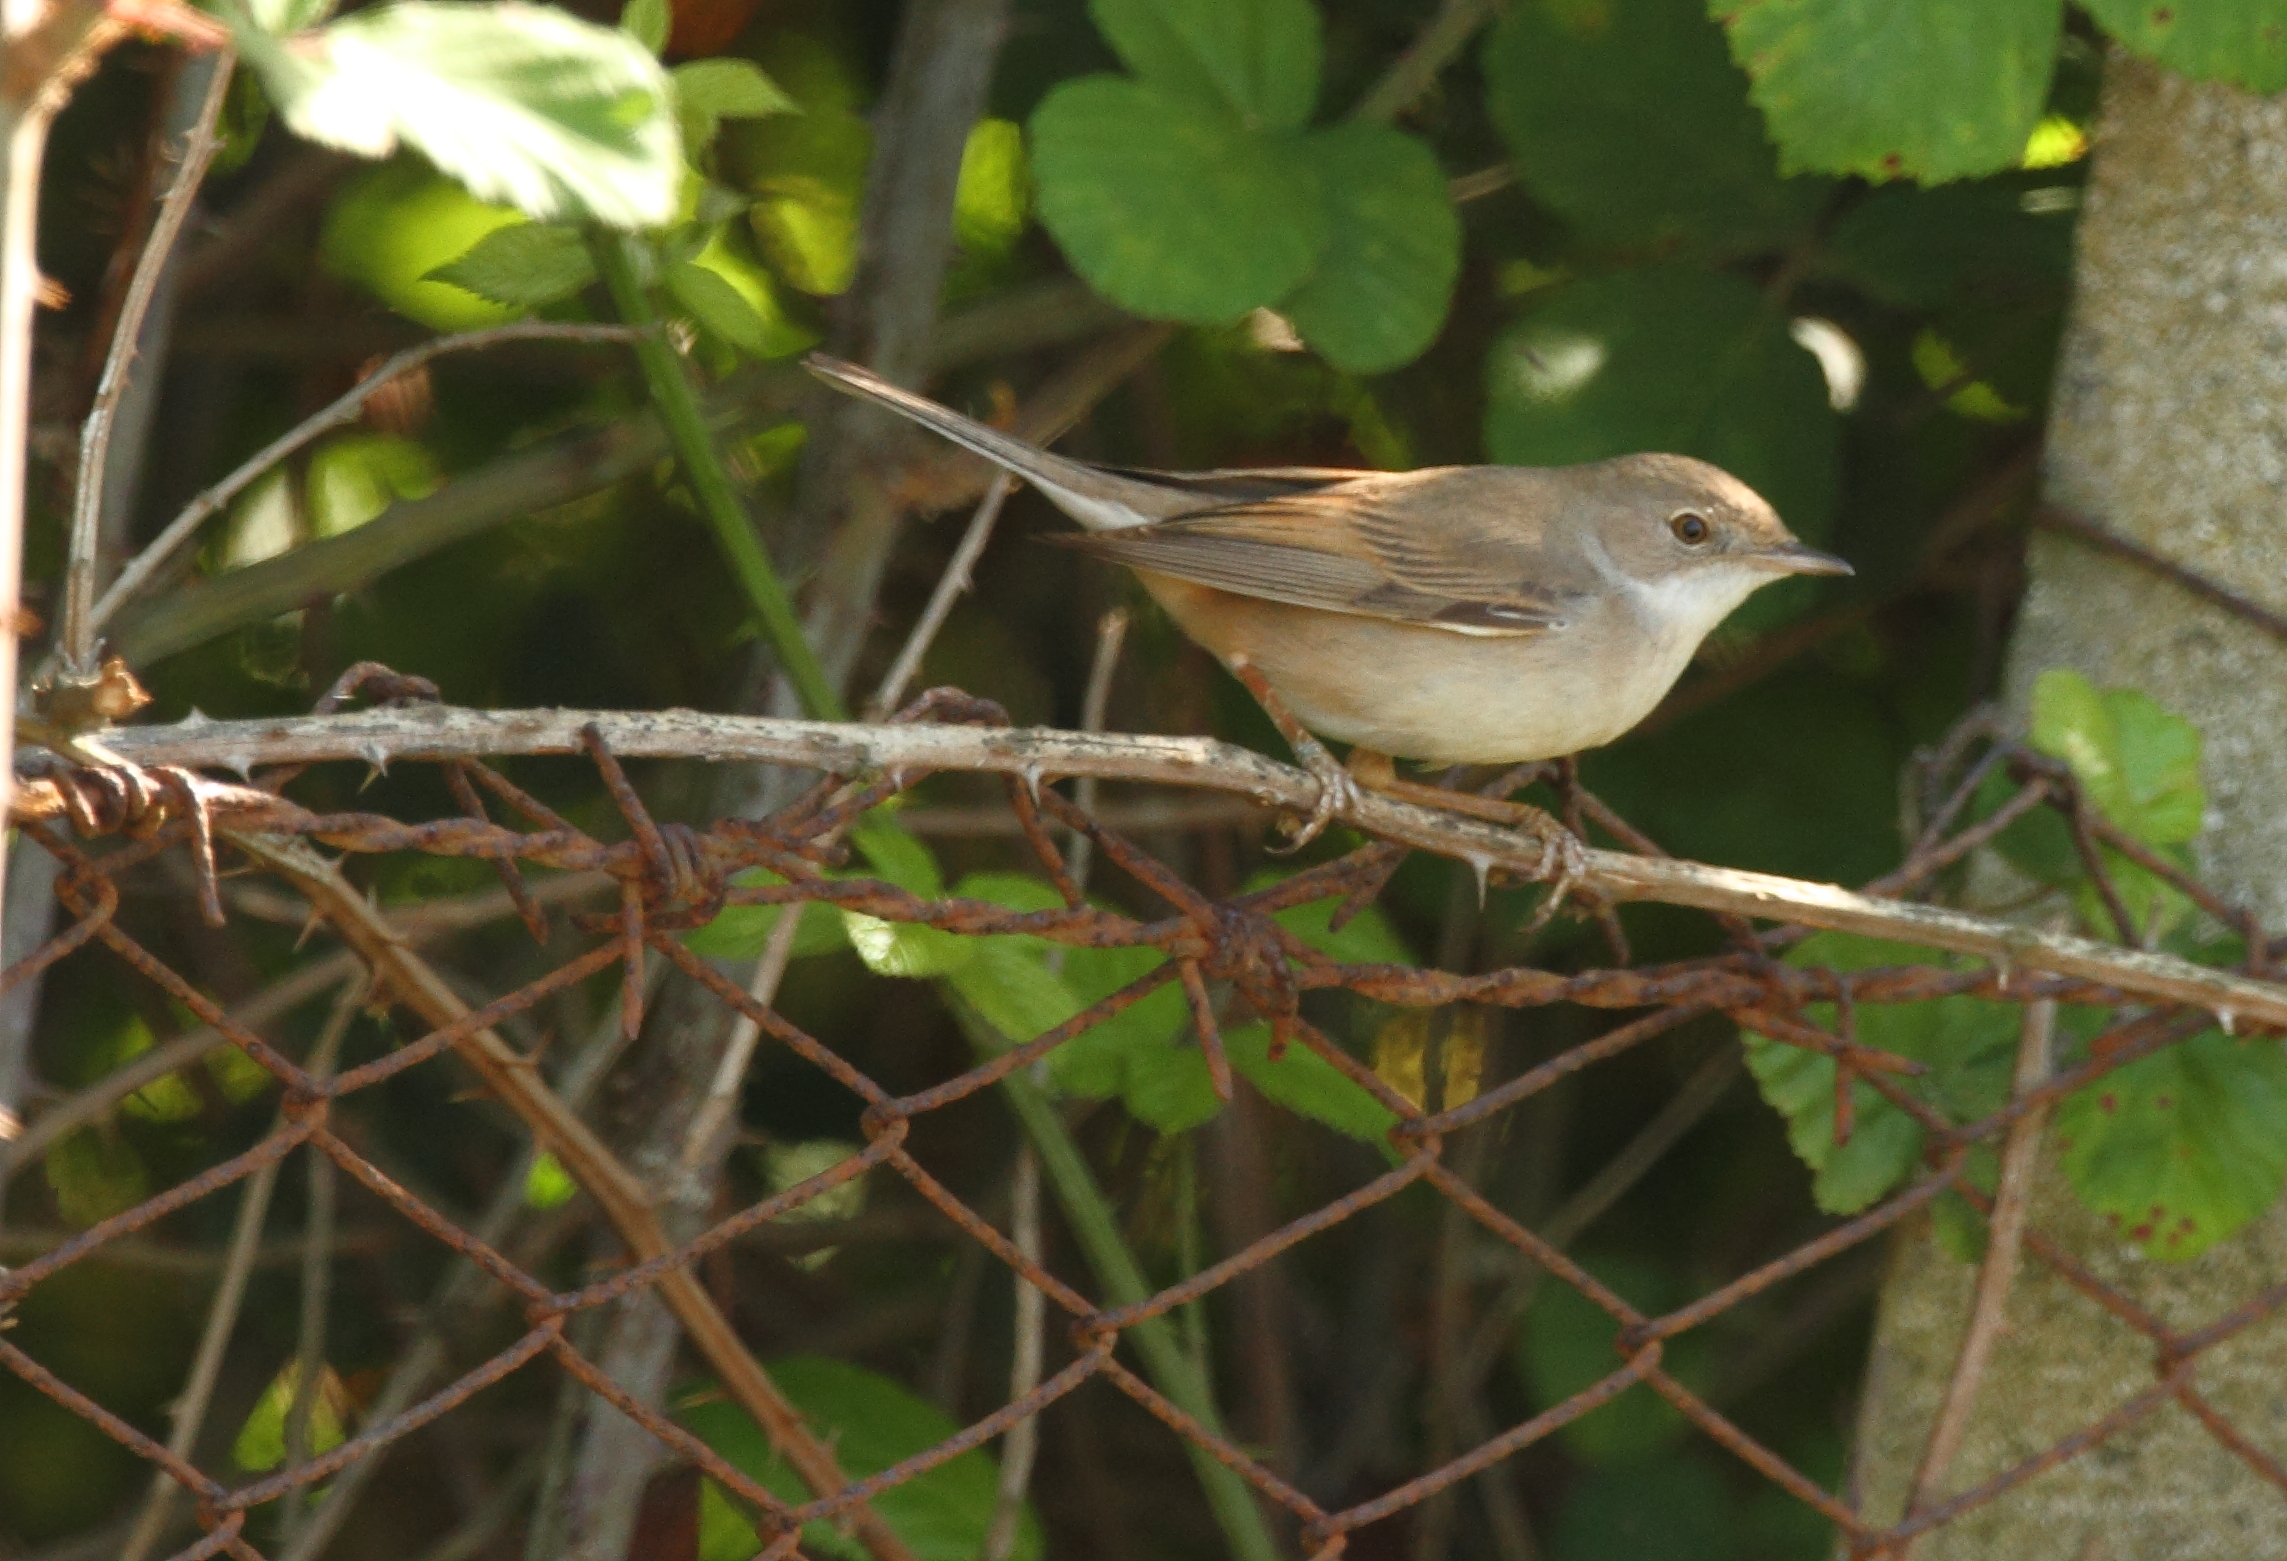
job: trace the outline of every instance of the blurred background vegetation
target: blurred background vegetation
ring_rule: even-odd
[[[1003,415],[1114,351],[1061,449],[1149,467],[1568,462],[1652,447],[1725,464],[1858,575],[1774,586],[1725,626],[1653,720],[1582,765],[1587,784],[1673,853],[1849,884],[1897,863],[1902,769],[1996,687],[2013,607],[2105,41],[2087,15],[2052,7],[2010,80],[1923,83],[1983,139],[1773,145],[1800,84],[1734,63],[1771,44],[1690,0],[1517,0],[1506,8],[1393,0],[1246,5],[1245,72],[1168,45],[1143,0],[1015,0],[953,198],[931,393]],[[646,386],[620,350],[538,342],[444,360],[243,495],[211,532],[194,578],[117,626],[164,719],[296,711],[361,659],[431,678],[459,705],[727,709],[755,702],[749,607],[680,474],[658,454],[586,486],[568,437],[640,416]],[[224,151],[171,281],[159,404],[122,548],[396,348],[516,318],[614,319],[586,250],[477,200],[413,154],[362,164],[286,134],[249,75],[232,88]],[[681,222],[653,244],[655,294],[719,417],[725,463],[802,589],[832,549],[801,540],[808,409],[791,355],[848,337],[866,308],[868,185],[903,7],[888,0],[678,0],[666,59],[748,61],[760,72],[679,76],[692,173]],[[1541,1095],[1467,1150],[1479,1183],[1647,1310],[1679,1304],[1828,1224],[1721,1023],[1700,1022]],[[1205,1316],[1230,1420],[1288,1477],[1331,1506],[1382,1490],[1485,1434],[1434,1392],[1432,1363],[1509,1275],[1424,1193],[1381,1206],[1218,1295]],[[1012,1297],[1004,1275],[881,1178],[819,1229],[735,1246],[709,1269],[742,1331],[814,1412],[890,1460],[1005,1401]],[[1505,1499],[1558,1561],[1811,1561],[1823,1526],[1639,1390],[1504,1465],[1505,1498],[1464,1496],[1358,1535],[1355,1556],[1515,1556],[1492,1503]],[[1107,707],[1112,730],[1216,734],[1282,752],[1248,698],[1117,573],[1029,539],[1066,523],[1021,491],[923,669],[1037,724],[1077,725],[1100,618],[1135,614]],[[39,257],[70,302],[42,317],[30,589],[59,580],[70,451],[161,171],[154,151],[184,68],[172,50],[127,45],[78,93],[54,135]],[[1163,1282],[1374,1175],[1373,1146],[1244,1090],[1234,1108],[1178,1131],[1118,1102],[1075,1110],[1074,1126],[1149,1272]],[[1823,1482],[1841,1474],[1880,1258],[1868,1249],[1730,1313],[1671,1353],[1677,1374]],[[38,1288],[11,1337],[139,1424],[161,1426],[204,1310],[231,1208],[207,1199],[148,1240]],[[16,1259],[254,1139],[276,1109],[262,1079],[221,1066],[172,1075],[11,1178],[0,1260]],[[1219,1544],[1177,1444],[1125,1399],[1094,1385],[1051,1410],[1021,1555],[1195,1556]],[[560,1409],[528,1373],[390,1456],[329,1556],[414,1556],[534,1470]],[[0,1551],[107,1555],[145,1482],[133,1458],[11,1379],[0,1378]],[[825,937],[788,978],[784,1011],[894,1091],[958,1072],[972,1055],[956,1005]],[[1531,899],[1417,858],[1352,935],[1384,954],[1453,968],[1607,963],[1593,923],[1524,932]],[[516,1164],[514,1125],[429,1068],[361,1101],[359,1144],[428,1201],[466,1217]],[[353,1427],[444,1255],[345,1189],[326,1359]],[[212,993],[242,1000],[296,968],[299,913],[243,893],[227,933],[200,925],[187,876],[157,867],[133,881],[128,923]],[[1509,1426],[1609,1370],[1611,1324],[1553,1285],[1498,1327],[1466,1395],[1485,1427]],[[48,976],[32,1044],[39,1078],[68,1091],[184,1028],[187,1016],[85,957]],[[768,1050],[751,1078],[724,1206],[800,1178],[859,1135],[855,1097]],[[274,1461],[298,1303],[291,1263],[263,1265],[217,1401],[214,1464]],[[492,503],[442,544],[313,592],[294,564],[319,540],[412,526],[424,501],[512,460],[567,486]],[[1265,818],[1242,810],[1155,823],[1140,792],[1102,796],[1195,885],[1222,895],[1275,867]],[[896,531],[847,684],[855,704],[878,680],[953,551],[958,514]],[[1594,1032],[1587,1015],[1539,1010],[1439,1019],[1446,1092],[1508,1076]],[[916,1152],[965,1197],[998,1214],[1019,1135],[994,1101],[972,1101],[917,1131]],[[1021,842],[978,821],[992,789],[932,780],[902,819],[950,880],[1022,866]],[[454,939],[439,959],[470,991],[500,991],[564,959],[504,922]],[[349,867],[389,907],[486,889],[481,863],[369,857]],[[536,1179],[517,1253],[568,1279],[590,1258],[582,1208]],[[661,1482],[637,1538],[642,1556],[744,1554],[724,1511],[679,1539],[697,1489]],[[417,819],[456,810],[431,775],[314,776],[308,797]],[[1425,1034],[1360,1001],[1321,1016],[1342,1041],[1420,1088]],[[617,833],[588,766],[530,760],[508,772],[585,827]],[[1623,921],[1641,961],[1711,951],[1702,918],[1630,906]],[[891,439],[871,448],[906,499],[960,489],[940,451]],[[608,975],[525,1025],[566,1048],[613,1019]],[[244,609],[183,628],[183,600],[253,570],[282,583]],[[991,1486],[972,1466],[938,1499],[965,1513],[935,1556],[972,1553]],[[704,779],[659,766],[636,777],[662,816],[709,814]],[[360,1015],[343,1057],[376,1056],[409,1030]],[[505,1336],[505,1308],[454,1318],[462,1350]],[[1085,1261],[1052,1217],[1049,1263],[1090,1290]],[[521,1518],[459,1554],[526,1555]],[[308,1212],[291,1176],[270,1219],[285,1242]],[[327,1018],[316,1001],[273,1027],[304,1048]]]

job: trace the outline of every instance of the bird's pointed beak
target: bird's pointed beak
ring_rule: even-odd
[[[1855,573],[1851,565],[1840,557],[1812,549],[1795,540],[1759,550],[1754,556],[1756,562],[1780,572],[1803,575],[1849,576]]]

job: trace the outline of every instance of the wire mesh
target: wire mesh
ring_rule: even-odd
[[[278,794],[298,771],[232,789],[231,841],[294,837],[352,854],[415,853],[490,861],[536,931],[546,923],[520,865],[602,874],[618,889],[616,909],[583,920],[590,946],[518,989],[484,998],[381,1057],[331,1074],[297,1062],[131,936],[120,921],[121,878],[172,852],[187,853],[208,918],[221,920],[212,783],[186,773],[59,765],[48,778],[87,847],[50,825],[27,825],[22,838],[55,855],[70,925],[0,978],[1,991],[64,959],[109,961],[187,1012],[275,1079],[282,1101],[275,1131],[0,1276],[0,1311],[15,1306],[66,1271],[307,1149],[511,1295],[523,1318],[515,1337],[425,1396],[320,1453],[239,1482],[195,1464],[0,1333],[0,1365],[175,1482],[193,1498],[200,1537],[178,1556],[257,1556],[249,1516],[320,1487],[544,1359],[717,1482],[755,1521],[768,1557],[796,1555],[805,1524],[863,1516],[864,1505],[1095,1381],[1128,1397],[1179,1439],[1239,1475],[1308,1556],[1332,1558],[1359,1529],[1409,1511],[1642,1383],[1759,1476],[1832,1522],[1852,1556],[1889,1555],[2174,1403],[2188,1410],[2232,1456],[2287,1495],[2287,1468],[2201,1393],[2200,1358],[2287,1305],[2287,1286],[2253,1295],[2195,1327],[2167,1323],[2035,1228],[2024,1250],[2149,1342],[2155,1379],[2101,1418],[1957,1494],[1882,1525],[1799,1470],[1680,1378],[1666,1356],[1672,1343],[1778,1284],[1866,1245],[1949,1192],[1992,1211],[1969,1154],[2089,1082],[2213,1023],[2208,1013],[2134,1005],[2090,982],[1979,965],[1908,964],[1846,972],[1781,962],[1804,929],[1723,921],[1727,951],[1678,963],[1634,965],[1607,907],[1581,908],[1607,922],[1614,962],[1571,974],[1519,966],[1475,974],[1335,960],[1272,919],[1279,910],[1328,899],[1353,912],[1380,894],[1405,852],[1375,841],[1260,891],[1213,898],[1051,788],[1009,778],[1006,804],[1063,908],[1023,913],[977,899],[920,896],[873,878],[828,875],[854,822],[923,779],[919,773],[826,778],[769,818],[694,828],[656,823],[599,740],[591,750],[628,829],[624,840],[596,839],[480,763],[447,766],[462,815],[409,824],[374,813],[311,812]],[[452,1051],[469,1060],[494,1029],[616,965],[626,1035],[643,1024],[649,967],[663,963],[864,1101],[862,1152],[646,1254],[612,1188],[593,1184],[599,1153],[517,1108],[584,1181],[631,1249],[621,1266],[575,1288],[557,1288],[387,1172],[358,1146],[355,1103]],[[871,1171],[892,1173],[975,1247],[1042,1292],[1069,1332],[1069,1363],[942,1444],[861,1480],[813,1464],[809,1500],[789,1501],[715,1451],[661,1406],[632,1398],[575,1340],[578,1321],[636,1291],[685,1282],[712,1254]],[[1568,1287],[1617,1325],[1615,1360],[1602,1380],[1367,1499],[1333,1508],[1274,1470],[1263,1454],[1181,1408],[1132,1363],[1132,1332],[1261,1268],[1285,1251],[1415,1187],[1428,1190],[1522,1265]],[[1116,1306],[1043,1266],[922,1162],[915,1126],[996,1086],[1169,983],[1185,991],[1198,1044],[1227,1092],[1221,1032],[1235,1017],[1260,1016],[1283,1048],[1313,1052],[1393,1113],[1388,1170],[1137,1303]],[[1861,1080],[1921,1127],[1921,1170],[1900,1192],[1669,1312],[1646,1314],[1473,1184],[1448,1150],[1462,1130],[1497,1119],[1561,1081],[1708,1014],[1836,1061],[1838,1139]],[[1156,949],[1165,963],[1067,1021],[927,1086],[898,1095],[687,949],[679,935],[731,906],[812,904],[968,937],[1021,933],[1062,945]],[[2274,949],[2254,921],[2081,805],[2066,769],[1975,727],[1931,757],[1919,782],[1925,823],[1903,866],[1870,889],[1917,896],[2028,811],[2051,808],[2067,821],[2122,932],[2134,937],[2099,844],[2163,878],[2244,939],[2246,973],[2268,977]],[[1861,1042],[1855,1019],[1871,1006],[1965,994],[2020,1003],[2053,1000],[2116,1010],[2085,1056],[1977,1121],[1954,1121],[1906,1085],[1920,1065]],[[1304,996],[1337,988],[1401,1008],[1568,1006],[1622,1016],[1607,1030],[1455,1106],[1427,1110],[1307,1018]],[[1145,918],[1091,905],[1071,878],[1061,840],[1081,839],[1166,912]],[[1553,776],[1574,822],[1644,853],[1658,849],[1563,773],[1543,767],[1502,778],[1501,789]],[[989,704],[937,689],[898,719],[998,722]],[[362,691],[384,700],[434,697],[418,682],[371,677]],[[377,965],[370,1003],[409,1002],[402,972]],[[1972,798],[1999,776],[2015,795],[1971,825]],[[535,1059],[519,1052],[480,1071],[492,1088]],[[115,1079],[96,1106],[153,1077],[153,1063]],[[523,818],[526,828],[489,820],[481,792]]]

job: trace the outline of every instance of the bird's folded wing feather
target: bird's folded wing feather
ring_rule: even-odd
[[[1249,597],[1422,625],[1470,635],[1537,635],[1564,628],[1570,591],[1527,577],[1525,550],[1506,546],[1485,527],[1442,525],[1435,536],[1365,493],[1354,496],[1323,491],[1231,505],[1125,530],[1053,539],[1122,563]]]

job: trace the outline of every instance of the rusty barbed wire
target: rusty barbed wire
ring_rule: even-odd
[[[0,1315],[74,1265],[306,1147],[508,1292],[524,1315],[518,1336],[422,1399],[324,1452],[234,1485],[179,1456],[0,1333],[0,1366],[182,1486],[202,1534],[177,1556],[263,1556],[246,1536],[251,1513],[322,1484],[544,1357],[719,1484],[756,1521],[766,1557],[796,1554],[805,1524],[837,1519],[1098,1380],[1232,1472],[1288,1519],[1314,1561],[1332,1561],[1356,1531],[1425,1502],[1642,1383],[1739,1460],[1834,1524],[1854,1559],[1885,1556],[2175,1402],[2287,1501],[2287,1468],[2200,1394],[2193,1372],[2201,1355],[2287,1307],[2284,1285],[2191,1329],[2164,1323],[2036,1229],[2025,1242],[2034,1259],[2151,1344],[2155,1381],[2102,1417],[1975,1486],[1884,1526],[1808,1478],[1668,1369],[1664,1346],[1778,1284],[1869,1242],[1951,1192],[1987,1216],[1993,1204],[1969,1169],[1970,1149],[2106,1074],[2213,1024],[2207,1012],[2149,1007],[2092,981],[1978,965],[1905,964],[1839,972],[1780,960],[1804,933],[1718,916],[1729,947],[1707,957],[1636,967],[1609,906],[1579,908],[1602,926],[1616,963],[1570,973],[1521,966],[1473,974],[1335,959],[1279,924],[1276,911],[1333,900],[1338,924],[1378,896],[1406,852],[1376,841],[1259,890],[1212,898],[1054,789],[1005,778],[1020,837],[1063,906],[1032,912],[846,874],[850,826],[925,778],[918,772],[823,780],[774,816],[701,828],[658,823],[592,728],[587,746],[628,837],[595,839],[483,763],[456,759],[439,767],[460,814],[409,824],[379,813],[311,810],[281,794],[300,766],[234,786],[192,773],[53,762],[26,780],[25,838],[61,861],[57,892],[71,925],[0,977],[0,992],[67,959],[108,955],[218,1032],[281,1087],[280,1124],[258,1142],[0,1274]],[[619,1029],[632,1040],[644,1020],[647,962],[659,959],[863,1100],[864,1148],[823,1172],[720,1218],[694,1238],[571,1289],[558,1289],[408,1189],[335,1128],[342,1105],[597,973],[621,966]],[[572,1321],[700,1263],[735,1240],[877,1169],[897,1176],[962,1235],[1040,1291],[1067,1321],[1074,1359],[1031,1390],[917,1457],[794,1503],[750,1476],[659,1407],[633,1399],[573,1342]],[[1615,1368],[1590,1387],[1370,1499],[1332,1510],[1124,1366],[1116,1354],[1127,1332],[1209,1295],[1299,1243],[1417,1186],[1433,1192],[1519,1261],[1577,1292],[1617,1325]],[[912,1124],[991,1087],[1171,984],[1180,987],[1218,1094],[1232,1089],[1222,1031],[1250,1017],[1270,1026],[1273,1058],[1292,1045],[1311,1051],[1393,1113],[1390,1169],[1137,1303],[1108,1307],[1034,1261],[915,1156]],[[1836,1140],[1851,1136],[1854,1086],[1863,1082],[1923,1131],[1920,1172],[1907,1187],[1687,1304],[1656,1316],[1639,1310],[1445,1163],[1444,1140],[1690,1021],[1712,1014],[1836,1062]],[[366,1063],[326,1076],[305,1072],[120,927],[121,877],[173,849],[186,850],[203,912],[222,919],[216,852],[251,834],[298,837],[353,854],[409,853],[489,862],[535,941],[550,930],[522,867],[603,873],[615,888],[612,909],[572,920],[592,941],[546,973]],[[1072,947],[1156,949],[1164,962],[1031,1040],[899,1096],[685,948],[679,934],[730,907],[815,905],[968,937],[1021,934]],[[2244,943],[2243,972],[2269,975],[2281,951],[2254,919],[2084,805],[2070,771],[1976,720],[1923,763],[1914,843],[1873,892],[1918,897],[2017,820],[2045,808],[2062,817],[2116,933],[2133,943],[2141,933],[2110,876],[2108,850],[2171,886]],[[1331,989],[1402,1008],[1571,1006],[1628,1015],[1601,1034],[1467,1100],[1433,1109],[1408,1097],[1305,1016],[1304,995]],[[2078,1063],[1974,1122],[1956,1122],[1908,1086],[1925,1065],[1860,1041],[1856,1017],[1871,1007],[1955,996],[2023,1003],[2046,1000],[2119,1010]],[[1524,766],[1496,788],[1551,781],[1566,818],[1642,853],[1659,849],[1559,766]],[[1132,916],[1087,902],[1057,841],[1079,835],[1166,913]],[[360,666],[320,702],[434,700],[426,682]],[[992,703],[938,688],[895,719],[1005,725]],[[1996,774],[2014,787],[2010,798],[1964,827],[1973,800]],[[524,830],[489,817],[486,796],[531,824]]]

